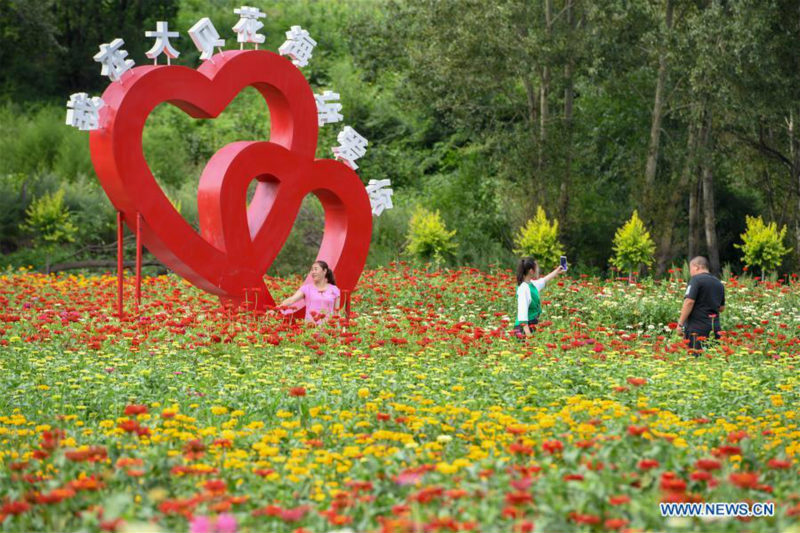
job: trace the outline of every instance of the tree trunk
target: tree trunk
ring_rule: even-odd
[[[715,211],[714,204],[713,175],[710,164],[705,164],[703,170],[703,199],[704,215],[705,233],[708,250],[709,260],[712,273],[719,274],[720,270],[719,252],[717,240]]]
[[[705,234],[711,273],[719,274],[720,270],[718,245],[717,241],[714,191],[713,187],[712,154],[713,137],[712,133],[712,118],[710,112],[706,112],[704,123],[704,128],[702,136],[701,167],[701,175],[703,199],[703,207]]]
[[[699,230],[699,216],[700,194],[700,182],[696,179],[692,181],[690,188],[689,211],[689,228],[688,251],[688,260],[690,260],[699,254],[700,235]]]
[[[800,149],[798,146],[799,142],[794,135],[795,131],[793,118],[795,113],[790,112],[790,118],[788,122],[789,126],[788,130],[789,136],[790,160],[792,164],[791,171],[794,179],[797,183],[796,193],[797,197],[797,209],[794,216],[795,236],[794,256],[800,260]]]
[[[662,118],[663,118],[664,97],[667,69],[667,59],[666,42],[672,27],[673,13],[673,0],[666,0],[665,26],[666,30],[659,52],[659,65],[656,82],[656,86],[652,116],[650,136],[646,163],[644,195],[642,209],[645,220],[651,221],[654,219],[653,206],[655,195],[655,180],[657,169]]]
[[[559,219],[563,227],[567,228],[567,217],[569,206],[569,200],[571,176],[572,146],[572,130],[574,90],[574,82],[573,78],[574,64],[574,58],[571,53],[565,66],[564,118],[564,122],[566,137],[566,149],[565,166],[560,186],[558,207]],[[572,0],[567,0],[566,11],[566,16],[570,41],[572,40],[574,31],[574,17],[572,7]]]
[[[526,77],[522,81],[526,92],[528,111],[528,117],[532,143],[531,148],[537,145],[535,129],[537,122],[537,114],[539,102],[537,96],[537,91],[530,79]],[[541,165],[541,146],[539,143],[538,148],[538,166],[533,164],[533,156],[531,160],[530,192],[532,196],[532,200],[531,205],[540,205],[543,201],[543,180],[539,179],[540,174],[538,169]]]
[[[540,172],[544,167],[544,155],[545,145],[547,138],[547,122],[549,117],[548,102],[547,100],[549,91],[550,81],[550,68],[546,63],[542,69],[542,81],[540,89],[540,111],[539,115],[540,121],[540,129],[538,165]],[[553,0],[544,0],[545,12],[545,29],[548,40],[552,34],[552,20]]]
[[[681,204],[680,200],[689,185],[690,179],[695,166],[696,140],[696,128],[690,124],[688,135],[686,157],[678,182],[672,188],[661,219],[663,225],[659,246],[657,264],[657,275],[662,276],[666,271],[667,265],[672,260],[673,237],[675,224],[678,214],[678,209]]]

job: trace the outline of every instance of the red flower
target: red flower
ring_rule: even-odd
[[[710,471],[716,470],[721,468],[721,462],[715,459],[706,458],[700,459],[695,462],[695,467],[701,470]]]
[[[29,510],[31,506],[29,503],[23,500],[16,501],[12,501],[3,505],[0,509],[0,515],[18,515]]]
[[[542,446],[543,450],[551,454],[554,454],[562,451],[564,447],[562,442],[557,440],[550,440],[543,442]]]
[[[585,477],[581,474],[568,474],[563,476],[564,481],[583,481]]]
[[[139,405],[133,404],[125,407],[124,411],[124,415],[129,416],[134,416],[147,413],[148,409],[146,405]]]
[[[732,432],[728,434],[727,439],[729,443],[736,444],[741,440],[748,437],[747,431],[741,430],[740,431]]]
[[[281,519],[285,522],[289,523],[296,522],[300,520],[306,515],[309,510],[307,506],[301,506],[291,509],[287,509],[281,510],[279,515]]]
[[[600,523],[601,519],[599,516],[591,514],[582,514],[575,512],[569,513],[569,518],[574,522],[578,524],[596,525]]]
[[[626,379],[628,383],[634,386],[642,386],[646,384],[648,379],[644,378],[630,377]]]
[[[226,492],[227,488],[226,482],[222,480],[216,479],[211,479],[213,480],[208,480],[204,483],[204,487],[206,491],[213,493],[222,493]]]
[[[140,427],[137,421],[133,420],[127,420],[120,422],[118,426],[126,432],[131,433],[136,431]]]
[[[297,397],[302,397],[306,395],[306,389],[303,387],[294,387],[290,389],[290,396]]]
[[[525,445],[520,442],[516,442],[509,445],[509,450],[511,453],[523,455],[533,455],[533,448],[529,446]]]
[[[628,520],[620,518],[613,518],[611,519],[607,519],[604,524],[605,528],[612,530],[620,529],[628,524]]]
[[[789,469],[793,463],[789,460],[784,460],[773,458],[768,461],[768,466],[773,469]]]
[[[646,426],[629,426],[627,430],[628,434],[632,435],[633,436],[640,436],[644,434],[649,428]]]
[[[685,491],[687,486],[686,482],[682,479],[678,479],[662,478],[660,485],[661,490],[669,492],[677,493],[681,493]]]
[[[741,455],[741,448],[737,446],[729,446],[725,445],[713,450],[712,454],[716,456],[724,456]]]
[[[626,495],[614,495],[616,496],[611,496],[609,499],[609,504],[612,505],[621,505],[630,502],[630,497]]]
[[[282,508],[276,505],[269,505],[252,511],[251,516],[279,516],[283,512]]]
[[[507,493],[505,499],[508,504],[514,506],[521,506],[532,502],[533,498],[530,493],[524,492],[514,492],[510,493]]]
[[[652,459],[643,459],[638,462],[638,468],[641,470],[647,470],[651,469],[656,468],[660,465],[659,461]]]
[[[706,471],[695,471],[690,475],[690,479],[697,481],[707,481],[712,479],[712,475]]]
[[[521,479],[516,479],[511,481],[510,484],[512,487],[519,491],[526,491],[531,486],[532,482],[532,478],[528,477]]]
[[[446,491],[446,497],[450,499],[455,500],[462,498],[468,495],[468,491],[461,489],[453,489]]]

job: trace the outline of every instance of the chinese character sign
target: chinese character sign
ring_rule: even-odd
[[[308,31],[304,30],[299,26],[292,26],[290,31],[285,32],[287,39],[279,49],[279,54],[290,56],[296,66],[301,67],[307,66],[308,61],[311,57],[313,49],[317,43],[309,35]]]
[[[233,28],[237,35],[237,41],[243,46],[244,43],[255,43],[256,45],[264,43],[266,36],[256,33],[265,25],[257,19],[267,16],[258,9],[254,7],[243,6],[234,10],[234,13],[239,15],[240,19]]]

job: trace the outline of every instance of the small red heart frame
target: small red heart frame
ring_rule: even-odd
[[[372,228],[370,200],[362,182],[351,168],[336,160],[314,160],[318,133],[317,110],[313,92],[301,72],[288,60],[269,51],[224,51],[194,70],[183,66],[138,66],[107,88],[102,97],[106,105],[100,111],[101,128],[90,133],[91,158],[102,186],[130,229],[135,230],[138,212],[142,215],[142,241],[161,262],[200,288],[217,295],[225,302],[262,308],[275,304],[262,279],[287,239],[305,195],[315,193],[325,210],[325,228],[317,259],[325,261],[333,268],[339,288],[352,291],[361,275],[368,252]],[[224,146],[209,160],[201,175],[198,190],[199,233],[176,211],[157,183],[146,162],[142,147],[142,134],[147,117],[157,105],[167,101],[195,118],[215,118],[247,85],[259,90],[270,109],[271,131],[270,141],[236,142]],[[258,180],[254,195],[248,207],[247,189],[252,180]]]

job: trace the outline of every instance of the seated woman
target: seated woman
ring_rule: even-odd
[[[294,310],[291,306],[303,300],[305,305],[305,320],[319,324],[325,322],[330,316],[335,314],[340,296],[340,290],[335,284],[334,274],[325,261],[317,261],[312,264],[310,272],[311,283],[305,283],[290,297],[281,302],[279,307]]]
[[[516,275],[518,284],[517,293],[517,319],[515,323],[514,333],[519,337],[526,337],[532,335],[531,326],[537,324],[541,311],[540,292],[551,279],[564,272],[564,268],[560,265],[546,276],[539,278],[539,266],[536,260],[531,258],[524,258],[519,261]]]

